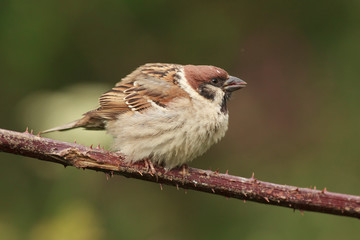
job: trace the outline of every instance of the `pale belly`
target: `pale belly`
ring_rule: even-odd
[[[176,108],[165,109],[161,111],[157,109],[145,111],[143,113],[135,112],[130,112],[119,116],[118,120],[107,123],[107,130],[114,138],[113,149],[127,155],[127,160],[134,162],[147,158],[156,163],[163,163],[168,168],[179,166],[201,155],[208,150],[210,146],[217,142],[224,136],[228,126],[228,114],[221,114],[217,111],[210,111],[207,109],[200,109],[194,110],[193,107],[180,111]]]

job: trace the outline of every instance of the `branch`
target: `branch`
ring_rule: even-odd
[[[308,211],[327,213],[337,215],[360,218],[360,197],[350,195],[328,192],[326,189],[320,190],[281,185],[260,181],[253,177],[249,179],[211,171],[191,168],[184,174],[182,169],[174,169],[167,172],[160,166],[155,166],[156,175],[153,175],[147,168],[143,162],[139,162],[131,164],[124,161],[124,156],[98,148],[87,147],[73,143],[67,143],[29,134],[28,132],[22,133],[0,129],[0,151],[36,158],[41,160],[53,162],[85,169],[90,169],[105,172],[108,176],[116,174],[158,183],[176,186],[178,188],[190,189],[229,197],[273,205]]]

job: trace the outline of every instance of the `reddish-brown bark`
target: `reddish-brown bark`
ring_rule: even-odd
[[[79,168],[90,169],[104,172],[111,175],[116,174],[139,179],[170,185],[187,189],[191,189],[225,196],[235,198],[307,211],[311,211],[360,218],[360,197],[349,195],[329,192],[325,190],[317,190],[276,184],[260,181],[254,178],[245,178],[223,174],[217,172],[192,168],[189,168],[185,176],[182,169],[174,169],[167,172],[161,167],[155,165],[156,175],[152,174],[147,168],[143,162],[132,164],[123,162],[124,157],[116,153],[107,151],[97,148],[93,148],[87,147],[73,143],[68,143],[32,135],[27,132],[23,133],[0,129],[0,151],[26,156],[43,160],[62,164],[66,166],[70,165]]]

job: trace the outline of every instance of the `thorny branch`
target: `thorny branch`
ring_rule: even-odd
[[[23,133],[0,129],[0,151],[21,155],[80,168],[101,171],[109,175],[118,174],[127,177],[135,178],[163,184],[172,185],[178,188],[190,189],[228,197],[252,201],[295,209],[333,214],[338,215],[360,218],[360,196],[355,196],[329,192],[326,189],[320,190],[281,185],[260,181],[253,177],[249,178],[245,178],[218,173],[213,171],[191,168],[185,173],[180,169],[174,169],[167,172],[161,167],[155,165],[156,175],[152,174],[147,168],[146,164],[142,162],[130,164],[123,161],[124,156],[98,148],[87,147],[73,143],[68,143],[54,140],[33,135],[27,132]]]

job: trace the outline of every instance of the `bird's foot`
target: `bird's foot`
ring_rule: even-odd
[[[157,177],[156,172],[156,171],[153,164],[149,158],[146,158],[144,161],[146,169],[146,171],[150,173],[151,176],[156,175]]]
[[[182,177],[183,177],[182,180],[183,186],[184,184],[186,179],[188,174],[189,174],[189,168],[187,164],[183,164],[181,167],[182,171],[181,169]]]

